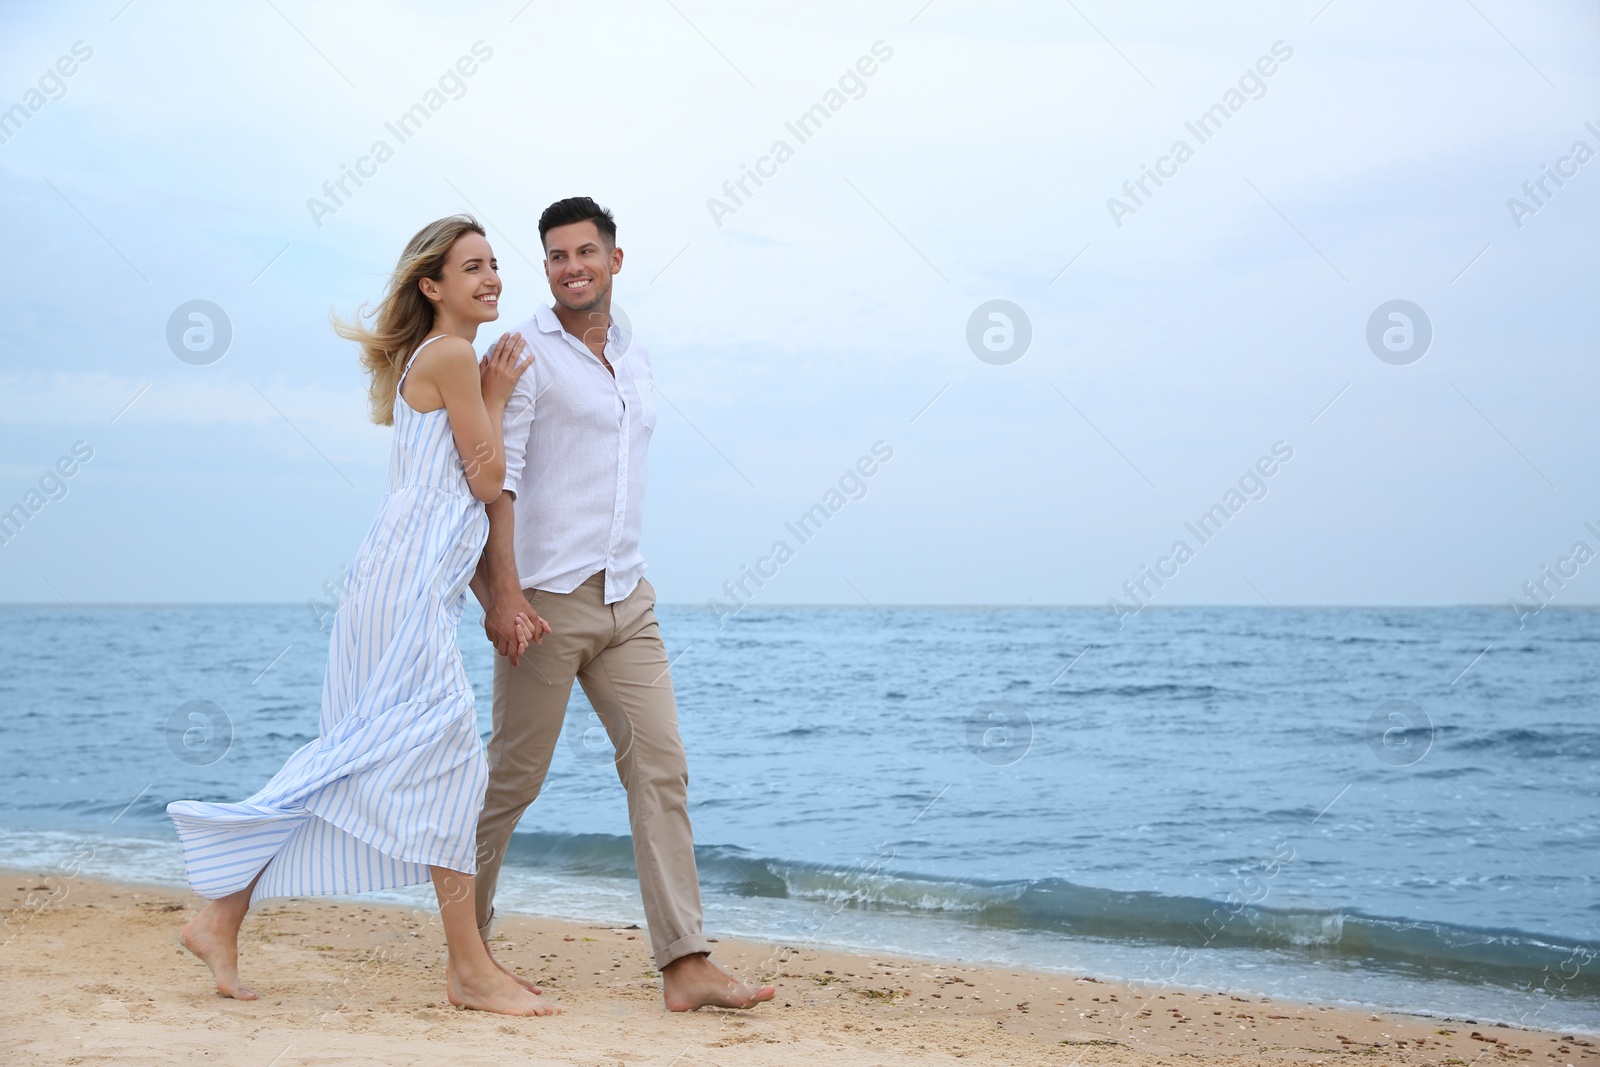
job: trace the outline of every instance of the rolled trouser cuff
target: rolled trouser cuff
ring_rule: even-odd
[[[658,970],[663,970],[671,963],[685,956],[693,954],[711,954],[713,944],[702,934],[697,933],[682,937],[657,951],[655,961]]]

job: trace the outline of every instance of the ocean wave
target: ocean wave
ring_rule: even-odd
[[[1451,747],[1466,751],[1490,751],[1527,759],[1586,756],[1600,748],[1600,734],[1581,729],[1561,730],[1538,730],[1519,727],[1492,731],[1454,741]]]
[[[1090,696],[1142,697],[1153,696],[1170,697],[1178,699],[1196,699],[1214,696],[1228,692],[1225,688],[1205,684],[1191,685],[1175,683],[1155,683],[1151,684],[1128,684],[1079,688],[1057,687],[1056,691],[1065,697],[1076,698]]]
[[[732,846],[696,846],[702,885],[729,895],[794,899],[832,908],[878,909],[992,928],[1050,932],[1069,937],[1193,948],[1271,950],[1379,967],[1425,978],[1491,983],[1527,989],[1553,982],[1568,996],[1600,997],[1600,943],[1507,929],[1476,928],[1435,921],[1369,915],[1354,909],[1275,907],[1145,891],[1127,891],[1080,885],[1058,878],[1006,881],[962,880],[888,871],[876,860],[843,867],[762,857]],[[634,879],[631,838],[602,834],[517,833],[513,838],[507,862],[554,872]]]

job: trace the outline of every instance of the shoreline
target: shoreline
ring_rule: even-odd
[[[793,900],[726,894],[716,875],[717,857],[701,856],[707,928],[734,940],[766,944],[802,936],[806,945],[860,955],[887,955],[916,960],[1099,979],[1141,989],[1153,984],[1185,992],[1209,992],[1422,1018],[1481,1026],[1537,1027],[1554,1032],[1600,1038],[1600,993],[1594,992],[1593,951],[1557,949],[1541,969],[1539,959],[1524,967],[1522,981],[1506,984],[1505,975],[1407,973],[1375,957],[1350,960],[1271,951],[1271,946],[1224,946],[1241,952],[1206,952],[1178,961],[1181,951],[1154,931],[1154,940],[1099,937],[1089,928],[1065,938],[1057,930],[970,922],[960,899],[954,916],[920,910],[830,907],[819,925],[814,883]],[[27,870],[48,861],[55,872],[187,892],[180,854],[166,836],[127,832],[112,839],[54,829],[0,833],[0,870]],[[501,877],[501,912],[597,926],[644,922],[626,838],[628,869],[621,882],[621,866],[575,881],[537,876],[544,863],[515,868],[535,881]],[[362,902],[401,908],[433,908],[431,887],[415,886],[363,896]],[[1342,912],[1346,935],[1368,917]],[[1396,934],[1407,936],[1407,921],[1379,919],[1369,925],[1397,925]],[[756,859],[740,861],[736,873],[748,880]],[[1463,931],[1493,938],[1502,931]],[[1551,993],[1533,987],[1542,976]],[[778,881],[788,878],[780,869],[768,873]],[[1423,953],[1421,966],[1438,962]],[[1517,935],[1537,943],[1538,935]]]
[[[1571,1031],[1557,1032],[1163,986],[1144,989],[1082,975],[940,961],[934,958],[721,938],[713,958],[738,977],[778,982],[778,1000],[749,1012],[665,1013],[643,930],[514,914],[497,919],[496,953],[507,965],[543,984],[567,1012],[552,1019],[514,1019],[454,1010],[443,997],[443,944],[435,912],[360,898],[282,898],[254,910],[241,934],[241,971],[262,999],[241,1003],[217,996],[204,966],[178,945],[177,929],[203,902],[188,889],[0,867],[0,909],[8,918],[0,948],[0,985],[10,993],[0,1010],[8,1063],[256,1063],[287,1067],[312,1060],[378,1064],[419,1063],[446,1053],[463,1063],[501,1063],[507,1051],[561,1063],[793,1063],[802,1057],[819,1065],[909,1062],[1148,1064],[1186,1056],[1222,1062],[1326,1063],[1332,1056],[1362,1055],[1367,1062],[1450,1065],[1513,1061],[1600,1066],[1600,1040]]]

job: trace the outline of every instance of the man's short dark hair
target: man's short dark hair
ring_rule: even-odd
[[[613,248],[616,244],[616,224],[611,212],[589,197],[569,197],[555,202],[545,209],[539,220],[539,232],[542,246],[550,229],[586,221],[592,221],[600,233]]]

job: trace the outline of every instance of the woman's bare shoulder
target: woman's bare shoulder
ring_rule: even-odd
[[[431,378],[438,374],[457,375],[470,368],[475,376],[478,362],[477,354],[471,343],[463,338],[452,335],[443,335],[421,347],[416,355],[412,373]]]

